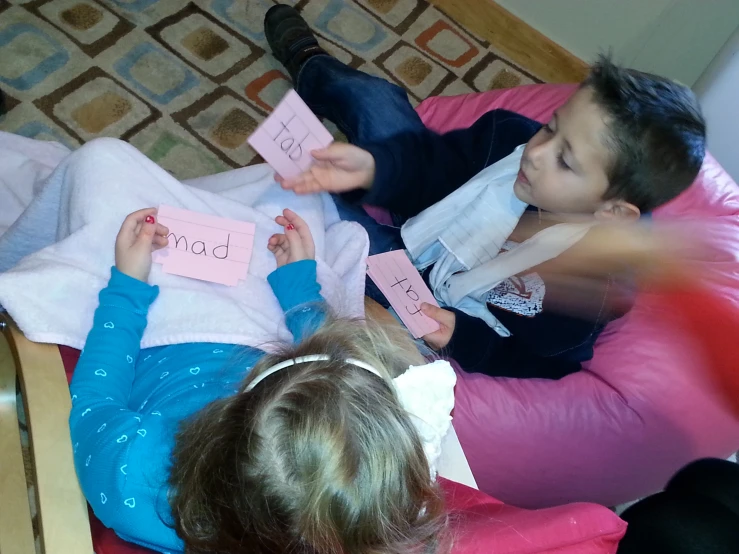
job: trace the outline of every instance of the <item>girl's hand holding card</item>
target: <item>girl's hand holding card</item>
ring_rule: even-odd
[[[168,228],[156,222],[155,216],[157,212],[157,208],[148,208],[131,213],[124,221],[116,239],[115,252],[116,268],[121,272],[133,278],[146,282],[150,272],[152,261],[152,251],[168,246]]]

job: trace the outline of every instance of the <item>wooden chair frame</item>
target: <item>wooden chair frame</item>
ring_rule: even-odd
[[[93,552],[87,506],[76,476],[68,424],[71,402],[66,376],[57,345],[34,343],[26,339],[7,314],[0,312],[0,441],[0,554],[35,554],[36,551],[17,414],[16,395],[16,381],[20,382],[22,400],[27,420],[32,463],[35,476],[35,501],[37,512],[41,552],[52,554],[89,554]]]

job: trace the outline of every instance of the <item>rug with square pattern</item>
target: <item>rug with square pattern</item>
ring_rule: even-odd
[[[263,32],[263,17],[273,1],[257,0],[0,0],[0,88],[6,93],[8,113],[0,119],[0,130],[35,138],[58,141],[72,148],[98,136],[123,138],[181,179],[200,176],[262,161],[245,140],[291,85],[286,73],[270,53]],[[537,78],[500,55],[490,45],[461,27],[423,0],[301,0],[296,4],[318,36],[323,47],[348,65],[393,81],[406,89],[414,105],[429,96],[459,94],[536,82]]]

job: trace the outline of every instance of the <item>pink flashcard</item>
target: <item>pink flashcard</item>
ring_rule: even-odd
[[[279,175],[285,178],[295,177],[309,168],[313,162],[310,152],[314,150],[324,148],[333,142],[333,136],[310,110],[303,100],[294,90],[290,90],[275,108],[272,113],[256,130],[248,139],[248,143],[254,148]]]
[[[405,325],[416,339],[439,330],[439,324],[422,313],[420,307],[423,302],[438,306],[437,302],[426,284],[403,250],[397,250],[368,257],[367,262],[368,269],[367,273],[385,296]]]
[[[168,247],[153,252],[153,262],[163,264],[163,272],[231,286],[236,286],[239,280],[246,279],[252,254],[256,227],[254,223],[238,221],[163,205],[158,208],[157,220],[169,228]]]

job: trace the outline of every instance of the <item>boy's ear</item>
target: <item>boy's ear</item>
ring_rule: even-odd
[[[600,208],[596,211],[595,216],[596,220],[603,221],[633,221],[639,219],[641,213],[638,207],[632,204],[622,200],[609,200],[602,204]]]

